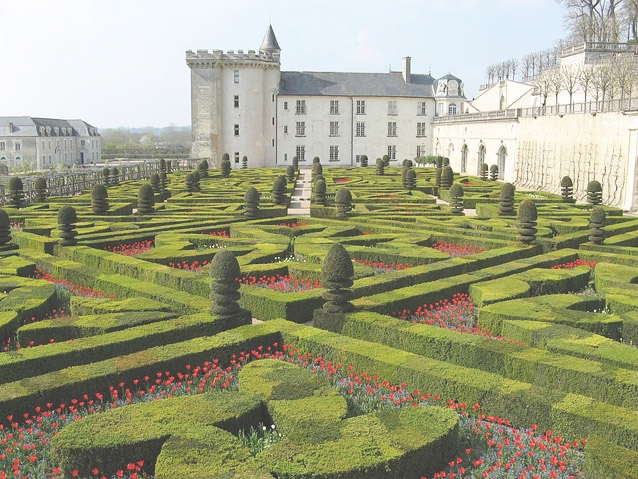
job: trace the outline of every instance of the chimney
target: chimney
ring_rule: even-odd
[[[411,57],[407,56],[403,58],[403,77],[404,81],[406,84],[411,82]]]
[[[11,134],[14,132],[14,126],[13,122],[9,122],[8,125],[10,135]]]

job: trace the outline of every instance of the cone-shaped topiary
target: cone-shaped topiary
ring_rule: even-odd
[[[298,157],[296,156],[294,156],[292,160],[292,165],[295,169],[297,171],[299,170],[298,161]]]
[[[5,162],[1,162],[3,163],[0,163],[0,175],[3,176],[8,176],[9,174],[9,170],[8,166]]]
[[[406,175],[409,169],[409,168],[404,166],[402,169],[401,176],[401,181],[402,187],[405,189],[407,187],[406,182]]]
[[[346,188],[338,189],[335,196],[335,202],[337,213],[337,217],[342,218],[346,218],[348,213],[352,210],[352,196],[350,190]]]
[[[273,184],[272,192],[273,202],[277,205],[281,205],[286,203],[286,196],[287,182],[285,176],[281,175],[276,178]]]
[[[441,185],[442,171],[442,167],[437,167],[435,170],[435,185],[438,187],[442,186]]]
[[[597,206],[592,209],[590,217],[589,228],[589,241],[593,243],[598,245],[603,244],[605,237],[605,232],[603,229],[605,225],[606,215],[605,211],[601,206]]]
[[[208,172],[209,166],[207,161],[205,160],[201,160],[197,165],[197,170],[200,176],[200,178],[207,178],[208,176]]]
[[[326,202],[326,184],[324,179],[319,179],[314,183],[313,188],[313,203],[325,206]]]
[[[230,175],[231,171],[231,166],[230,157],[228,153],[224,153],[222,157],[221,166],[221,174],[223,177],[227,177]]]
[[[464,215],[463,209],[464,209],[463,197],[464,193],[462,186],[459,184],[453,184],[450,189],[450,198],[451,214],[457,216]]]
[[[107,167],[105,167],[102,171],[102,180],[105,186],[107,186],[107,187],[111,185],[110,176],[110,169]]]
[[[416,172],[413,168],[408,168],[405,177],[405,187],[411,195],[412,190],[415,190],[417,185]]]
[[[47,197],[47,183],[46,178],[41,176],[36,179],[34,184],[35,200],[39,202],[45,202]]]
[[[3,246],[10,242],[11,238],[11,227],[9,215],[7,213],[4,209],[0,209],[0,246]]]
[[[499,171],[498,167],[496,164],[492,164],[490,168],[490,181],[495,181],[498,179]]]
[[[234,254],[229,249],[221,249],[214,256],[210,266],[210,273],[211,281],[210,286],[211,314],[218,316],[222,320],[249,318],[249,313],[245,310],[241,309],[238,302],[241,296],[239,292],[240,284],[238,280],[241,274],[240,266]]]
[[[295,179],[295,174],[296,174],[294,166],[290,165],[286,168],[286,178],[288,182],[293,182]]]
[[[59,242],[61,246],[73,246],[77,244],[77,240],[75,239],[78,234],[75,228],[78,220],[75,208],[71,206],[63,206],[58,213],[57,219],[60,239]]]
[[[200,182],[201,178],[198,170],[194,170],[192,173],[193,175],[195,190],[199,192],[200,190],[201,192],[201,184]]]
[[[444,166],[443,163],[443,159],[445,159],[441,156],[436,156],[435,159],[435,164],[436,168],[441,168]]]
[[[167,174],[172,172],[172,167],[173,165],[171,160],[166,160],[166,172]]]
[[[119,171],[117,167],[113,167],[110,171],[109,178],[110,184],[114,186],[118,186],[120,181]]]
[[[97,184],[93,186],[91,193],[91,204],[92,210],[95,214],[102,215],[106,215],[109,208],[108,195],[107,188],[101,184]]]
[[[499,216],[514,216],[515,212],[514,203],[514,194],[515,190],[513,185],[510,183],[505,183],[501,189],[500,192],[499,210],[498,213]]]
[[[487,164],[486,163],[482,163],[480,167],[480,178],[485,181],[489,180],[488,179],[488,174],[489,168]]]
[[[535,241],[537,231],[536,227],[537,213],[537,209],[534,201],[530,199],[525,199],[519,204],[518,213],[518,240],[526,244],[530,244]]]
[[[353,296],[352,291],[348,289],[353,285],[354,269],[350,255],[340,243],[334,243],[330,248],[324,260],[322,268],[322,286],[327,290],[323,295],[323,299],[326,300],[322,308],[325,313],[337,314],[350,312],[354,310],[353,305],[349,302]]]
[[[256,219],[259,215],[259,210],[260,196],[258,191],[253,187],[249,187],[246,192],[244,198],[245,203],[244,208],[244,216],[248,219]]]
[[[243,156],[242,159],[242,169],[247,169],[248,167],[248,160],[247,156]]]
[[[162,195],[163,199],[168,199],[171,195],[167,188],[168,183],[169,183],[167,175],[167,173],[161,171],[160,176],[160,180]]]
[[[144,214],[148,214],[153,213],[154,209],[154,193],[152,188],[150,184],[145,184],[140,187],[138,192],[137,209],[138,213]]]
[[[386,154],[385,156],[384,154],[382,160],[383,158],[384,166],[387,167],[388,167],[390,163],[390,159],[389,155]]]
[[[454,178],[453,170],[450,166],[446,166],[442,168],[441,177],[441,182],[440,187],[444,190],[448,190],[452,185]]]
[[[24,187],[21,178],[16,176],[12,176],[9,181],[9,192],[10,204],[17,208],[21,208],[24,203]]]
[[[408,159],[404,159],[402,164],[403,166],[404,167],[411,168],[413,167],[413,163],[412,161]]]
[[[560,184],[561,188],[561,194],[563,202],[572,203],[574,202],[573,193],[573,184],[572,179],[568,176],[564,176],[562,179]]]
[[[316,174],[317,175],[322,175],[323,171],[323,168],[321,164],[317,162],[318,163],[313,163],[312,169],[311,172],[311,181],[315,181]]]
[[[361,167],[368,167],[368,160],[369,162],[367,155],[363,155],[360,157],[360,161]]]
[[[159,164],[159,169],[160,173],[165,173],[167,172],[167,168],[166,161],[165,159],[160,159]]]
[[[384,174],[385,166],[385,162],[383,161],[384,160],[380,158],[376,160],[376,174],[380,176],[383,176]]]
[[[442,157],[442,165],[443,167],[451,165],[450,164],[450,159],[447,157]]]
[[[320,163],[320,158],[318,156],[314,156],[316,157],[313,157],[313,165],[319,163]]]
[[[602,204],[602,186],[600,182],[594,180],[590,181],[587,187],[587,202],[592,205],[597,205]]]
[[[197,192],[196,187],[195,178],[193,174],[189,173],[185,175],[185,187],[187,192]]]
[[[316,174],[311,184],[314,184],[316,181],[323,180],[325,181],[325,179],[323,175],[321,174]]]
[[[153,173],[150,178],[150,184],[152,189],[155,194],[159,194],[162,192],[161,179],[159,174],[155,173]]]

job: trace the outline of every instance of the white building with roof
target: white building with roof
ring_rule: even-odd
[[[81,120],[70,120],[24,117],[0,117],[0,163],[4,163],[8,166],[22,166],[25,162],[29,163],[36,169],[49,169],[59,164],[68,165],[82,165],[100,161],[102,142],[97,128]]]
[[[383,73],[308,72],[280,71],[281,49],[270,25],[259,50],[240,51],[200,50],[186,52],[186,61],[191,70],[192,152],[193,157],[210,158],[217,165],[223,153],[229,153],[234,167],[240,167],[242,156],[247,156],[250,166],[287,166],[296,155],[302,165],[318,155],[325,164],[345,166],[357,164],[361,155],[367,155],[370,161],[387,154],[393,162],[432,154],[432,119],[438,114],[453,114],[465,112],[467,107],[461,80],[451,74],[435,80],[430,74],[412,74],[410,57],[404,58],[402,71]]]

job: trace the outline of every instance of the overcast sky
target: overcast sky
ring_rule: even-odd
[[[550,47],[564,35],[563,11],[554,0],[382,0],[320,2],[311,0],[103,0],[0,0],[1,23],[0,116],[19,115],[65,118],[81,118],[98,127],[190,125],[190,72],[185,63],[185,49],[258,49],[270,19],[282,51],[282,70],[385,72],[390,67],[400,71],[402,56],[412,56],[412,71],[440,77],[449,72],[463,79],[468,100],[477,95],[478,85],[485,82],[485,69],[488,64]]]

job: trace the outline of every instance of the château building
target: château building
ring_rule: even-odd
[[[202,50],[186,51],[186,62],[191,70],[192,152],[193,157],[208,158],[216,165],[224,152],[229,154],[234,167],[239,167],[242,156],[247,156],[249,166],[287,166],[295,155],[302,165],[317,156],[330,165],[355,166],[365,154],[372,160],[387,154],[392,162],[432,154],[432,119],[437,115],[452,115],[465,112],[467,107],[462,81],[451,74],[436,79],[429,74],[412,73],[411,57],[404,57],[402,70],[385,73],[360,73],[281,71],[281,49],[270,25],[259,50],[238,51]]]
[[[102,142],[97,128],[81,120],[71,120],[24,117],[0,117],[0,163],[4,163],[8,166],[22,166],[25,162],[29,163],[36,169],[48,169],[60,164],[67,165],[82,165],[100,161]]]

